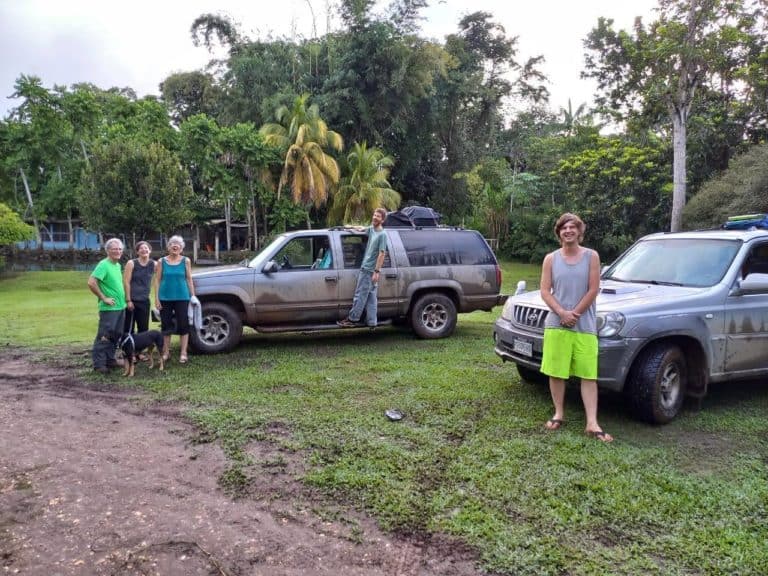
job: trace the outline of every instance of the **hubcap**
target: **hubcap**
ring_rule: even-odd
[[[676,363],[671,363],[665,366],[661,376],[660,387],[660,402],[665,409],[672,409],[676,404],[680,393],[681,381],[679,369]]]
[[[433,303],[424,307],[421,317],[423,326],[428,329],[433,331],[437,331],[441,329],[446,325],[448,314],[446,309],[439,304]]]
[[[218,315],[211,315],[205,317],[203,320],[202,327],[200,330],[200,337],[203,342],[209,345],[217,345],[229,337],[230,329],[228,322],[222,317]]]

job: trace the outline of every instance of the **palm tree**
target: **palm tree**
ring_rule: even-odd
[[[296,98],[292,107],[281,106],[276,112],[277,123],[264,124],[260,131],[265,137],[266,142],[275,146],[285,152],[285,160],[278,188],[278,198],[284,185],[289,185],[295,203],[306,205],[313,204],[318,207],[327,202],[330,188],[339,182],[339,170],[337,162],[325,150],[341,151],[343,147],[342,137],[337,133],[328,129],[320,115],[316,104],[307,107],[308,93]]]
[[[395,161],[376,147],[368,148],[366,141],[355,144],[346,159],[348,174],[343,178],[329,213],[329,223],[336,223],[367,220],[378,206],[393,210],[399,206],[402,196],[391,187],[388,181],[390,170]]]

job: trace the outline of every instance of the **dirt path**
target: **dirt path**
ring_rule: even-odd
[[[251,574],[268,575],[466,575],[479,573],[470,555],[442,541],[419,542],[382,534],[370,519],[344,510],[342,516],[356,522],[323,520],[311,511],[316,505],[298,485],[288,486],[281,497],[229,499],[216,482],[228,463],[217,446],[191,443],[195,431],[171,408],[149,404],[139,393],[95,388],[79,381],[68,370],[28,362],[19,351],[0,351],[0,574],[60,575],[89,574],[230,575]]]

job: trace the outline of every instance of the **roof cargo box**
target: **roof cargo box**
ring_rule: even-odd
[[[441,214],[429,207],[415,206],[409,206],[401,210],[389,213],[384,224],[385,227],[411,228],[418,227],[435,227],[440,226]]]

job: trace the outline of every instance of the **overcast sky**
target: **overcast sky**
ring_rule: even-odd
[[[268,34],[291,37],[311,37],[313,24],[308,8],[309,1],[314,9],[317,32],[321,35],[327,31],[327,0],[185,0],[181,2],[138,0],[116,2],[111,0],[0,0],[0,118],[16,103],[9,98],[19,74],[38,75],[45,86],[89,82],[105,89],[115,86],[133,88],[139,96],[159,93],[158,84],[172,72],[200,69],[211,59],[206,50],[192,46],[189,31],[192,21],[202,13],[219,12],[230,15],[250,38],[266,38]],[[432,0],[422,25],[423,35],[440,40],[447,34],[455,32],[460,17],[476,10],[489,11],[510,37],[518,36],[519,60],[541,54],[547,59],[542,68],[550,79],[551,108],[557,111],[571,99],[574,107],[592,100],[593,84],[579,78],[583,65],[583,40],[601,15],[613,19],[619,28],[630,29],[636,16],[642,16],[645,22],[652,19],[656,0],[524,0]]]

